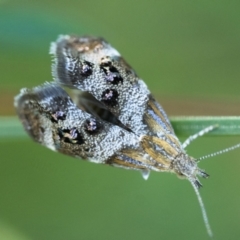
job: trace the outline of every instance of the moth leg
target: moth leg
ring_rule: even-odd
[[[217,128],[218,128],[218,125],[212,125],[210,126],[209,126],[195,134],[189,137],[183,142],[182,147],[184,149],[193,141],[199,137],[212,131]]]

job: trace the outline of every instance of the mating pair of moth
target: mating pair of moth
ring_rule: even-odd
[[[184,149],[192,140],[215,128],[211,126],[191,137],[181,144],[176,136],[169,120],[163,109],[153,97],[146,85],[115,49],[102,38],[88,37],[82,37],[65,35],[59,37],[56,42],[51,44],[50,52],[53,57],[52,70],[54,81],[31,89],[22,89],[20,93],[15,99],[15,106],[19,117],[25,129],[34,140],[53,150],[76,158],[85,159],[89,161],[129,169],[140,170],[145,180],[148,178],[150,171],[167,172],[174,172],[180,177],[189,180],[197,194],[201,207],[208,234],[212,234],[204,207],[198,189],[201,185],[197,176],[205,178],[209,176],[197,166],[197,160],[187,155]],[[73,101],[61,86],[80,90],[74,91]]]

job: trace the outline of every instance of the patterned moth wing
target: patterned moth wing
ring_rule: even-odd
[[[86,159],[93,162],[128,168],[145,171],[149,169],[156,170],[150,157],[146,157],[140,142],[139,136],[130,131],[103,120],[78,108],[65,91],[59,85],[52,83],[47,83],[43,85],[32,89],[22,89],[20,94],[15,99],[15,107],[25,129],[34,140],[51,149],[74,157]]]
[[[52,70],[55,81],[72,88],[76,88],[89,93],[103,106],[116,116],[119,121],[138,135],[151,135],[160,136],[164,134],[171,134],[174,139],[175,137],[172,127],[165,113],[159,104],[154,100],[145,84],[136,74],[128,64],[124,60],[117,51],[102,38],[67,36],[60,36],[56,43],[52,43],[50,51],[54,59]]]
[[[81,37],[65,35],[59,37],[58,40],[51,45],[50,52],[53,56],[53,62],[52,70],[55,81],[63,85],[83,91],[75,97],[80,108],[98,117],[114,124],[134,134],[139,137],[141,146],[143,150],[144,157],[136,155],[136,152],[126,148],[123,151],[127,154],[129,158],[138,160],[149,159],[148,166],[149,170],[176,172],[178,176],[189,178],[198,188],[200,184],[195,175],[208,176],[198,168],[196,162],[186,154],[175,134],[168,118],[161,106],[156,102],[145,84],[136,74],[115,49],[102,38],[86,37]],[[128,166],[128,162],[122,159],[117,158],[116,160],[112,159],[112,164],[120,166]],[[144,171],[144,178],[149,174]]]

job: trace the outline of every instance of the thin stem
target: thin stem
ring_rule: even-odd
[[[214,125],[218,125],[218,128],[205,135],[208,136],[232,136],[236,135],[240,136],[240,117],[229,116],[227,117],[204,117],[198,116],[200,117],[174,117],[170,118],[172,124],[174,129],[177,136],[188,136],[193,135],[209,126]],[[0,139],[23,138],[27,136],[23,128],[21,123],[17,117],[12,117],[2,116],[0,119]]]

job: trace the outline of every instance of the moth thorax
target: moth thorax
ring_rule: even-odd
[[[175,173],[180,177],[186,178],[190,179],[195,178],[198,171],[198,167],[196,161],[191,157],[184,153],[180,153],[180,154],[176,156],[172,163],[172,168]]]

